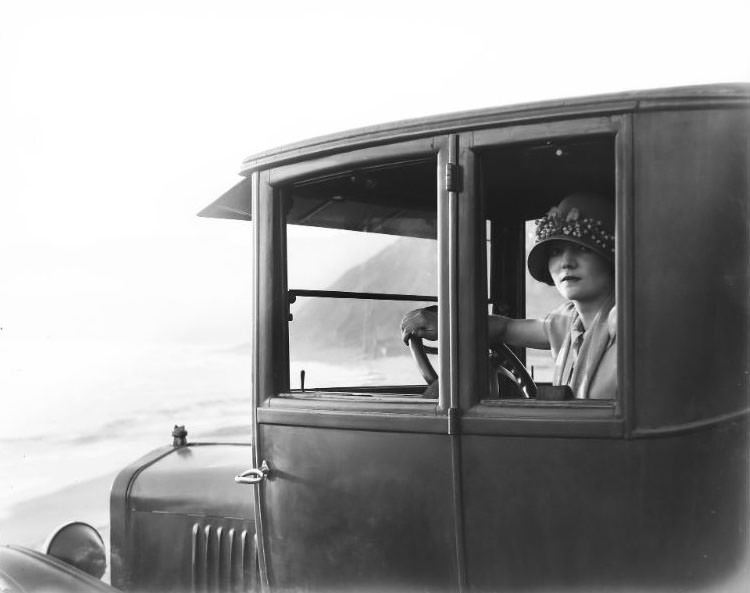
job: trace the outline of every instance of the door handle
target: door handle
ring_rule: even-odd
[[[263,481],[270,474],[270,468],[265,460],[263,460],[260,469],[256,468],[248,469],[234,477],[234,481],[239,484],[257,484]]]

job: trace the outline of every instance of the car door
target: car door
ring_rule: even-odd
[[[526,279],[526,257],[533,240],[533,223],[569,192],[584,190],[601,193],[623,208],[627,202],[627,118],[619,116],[602,116],[484,130],[462,135],[462,167],[472,174],[459,230],[462,274],[461,286],[475,288],[460,305],[458,341],[463,346],[474,333],[477,350],[462,358],[461,376],[475,378],[461,383],[461,481],[467,585],[473,591],[558,590],[570,586],[594,588],[620,582],[628,554],[635,519],[627,502],[639,495],[633,483],[627,444],[623,439],[624,421],[622,393],[605,400],[546,401],[521,397],[510,389],[493,394],[487,389],[487,301],[492,312],[519,318],[542,318],[560,302],[553,288]],[[549,384],[552,375],[549,351],[516,349],[539,385]],[[628,301],[623,299],[627,268],[617,264],[618,304],[627,312]],[[624,217],[619,217],[619,246],[625,246]]]
[[[455,194],[445,180],[451,154],[449,138],[437,137],[340,152],[254,173],[253,217],[256,222],[255,288],[254,435],[255,468],[266,473],[255,486],[261,577],[278,590],[350,590],[362,586],[388,589],[429,591],[454,590],[458,581],[456,443],[448,428],[451,415],[451,335],[447,306],[440,309],[440,396],[423,397],[425,386],[400,339],[399,321],[407,310],[436,303],[448,304],[456,269],[449,265],[456,246],[449,241],[451,209],[455,209]]]

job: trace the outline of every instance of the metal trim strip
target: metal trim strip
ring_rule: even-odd
[[[253,362],[251,368],[251,384],[252,394],[251,417],[251,432],[252,454],[254,467],[259,467],[261,462],[257,410],[262,396],[260,372],[260,338],[259,323],[261,300],[259,296],[260,278],[261,234],[259,213],[260,205],[260,174],[256,172],[252,176],[252,192],[251,203],[252,217],[256,222],[253,239],[252,270],[253,320],[252,338],[253,354]],[[254,506],[255,522],[255,527],[258,540],[258,565],[261,589],[265,590],[269,584],[268,568],[265,552],[262,504],[263,489],[260,484],[255,486]]]
[[[710,429],[715,427],[740,421],[746,421],[750,416],[750,407],[745,409],[688,423],[684,423],[676,425],[650,428],[637,428],[633,430],[631,434],[634,439],[645,439],[676,436]]]
[[[615,133],[615,168],[616,216],[616,284],[618,319],[618,393],[616,413],[624,417],[626,434],[631,432],[635,422],[635,405],[636,397],[635,368],[634,364],[636,341],[635,306],[636,297],[634,255],[636,238],[634,224],[636,203],[634,189],[634,128],[631,114],[620,117],[614,122],[618,124]]]
[[[419,433],[432,434],[446,434],[446,418],[441,415],[407,414],[349,411],[315,410],[313,415],[310,409],[282,409],[258,408],[257,413],[259,424],[297,426],[340,429],[345,430],[367,430],[389,432]]]
[[[461,421],[462,425],[462,435],[481,435],[533,437],[592,438],[623,438],[625,433],[623,420],[617,419],[549,418],[545,419],[524,417],[511,418],[505,417],[463,417]]]

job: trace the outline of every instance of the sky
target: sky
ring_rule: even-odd
[[[172,370],[171,391],[197,376],[183,371],[195,363],[195,348],[230,348],[249,340],[250,232],[247,222],[200,219],[195,214],[237,181],[241,160],[252,153],[308,137],[405,118],[513,103],[649,88],[750,80],[746,2],[580,2],[379,1],[375,2],[87,1],[0,0],[0,395],[5,411],[0,417],[0,434],[35,434],[54,424],[61,410],[75,404],[91,413],[91,393],[119,393],[123,384],[139,373],[143,382],[159,366]]]

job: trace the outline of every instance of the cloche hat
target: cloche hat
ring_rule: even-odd
[[[548,270],[548,246],[552,241],[563,240],[587,247],[601,256],[612,265],[614,265],[615,238],[614,233],[614,203],[600,195],[589,193],[574,193],[565,197],[558,206],[553,207],[546,215],[536,221],[536,242],[529,254],[528,263],[529,272],[536,280],[552,285],[554,284]]]

